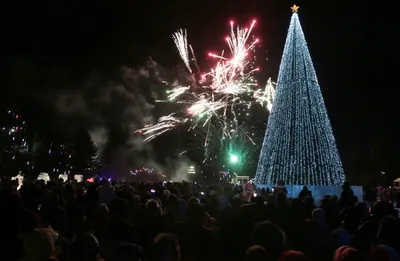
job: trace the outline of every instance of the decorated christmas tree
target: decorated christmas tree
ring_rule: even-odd
[[[31,170],[32,163],[31,159],[32,159],[28,141],[27,129],[27,125],[19,113],[9,110],[5,116],[2,122],[2,126],[0,130],[0,169],[2,174],[12,176],[16,175],[20,170],[24,173]]]
[[[52,168],[51,172],[53,173],[60,174],[70,174],[74,171],[73,160],[73,145],[68,143],[64,143],[60,144],[55,142],[52,142],[49,148],[48,155]]]
[[[255,180],[257,184],[266,184],[275,185],[281,180],[290,185],[312,185],[335,186],[342,185],[345,179],[341,161],[336,146],[332,130],[311,58],[297,12],[298,6],[292,6],[293,12],[281,62],[277,84],[275,101],[269,119],[259,159]]]

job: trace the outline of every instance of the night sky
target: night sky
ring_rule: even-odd
[[[181,28],[188,29],[188,40],[193,46],[202,68],[208,68],[208,61],[204,58],[209,50],[219,50],[224,47],[223,37],[228,33],[230,19],[246,26],[254,17],[258,22],[255,31],[263,44],[258,51],[261,71],[259,78],[264,80],[270,77],[276,79],[291,14],[292,1],[249,0],[245,1],[132,1],[108,1],[104,0],[66,1],[54,1],[19,1],[15,5],[2,8],[0,18],[2,22],[1,75],[3,107],[18,105],[22,110],[29,111],[32,119],[37,117],[43,128],[47,117],[53,117],[55,126],[62,120],[52,112],[57,95],[73,90],[78,93],[94,73],[100,81],[117,80],[121,67],[140,68],[151,57],[161,68],[175,68],[180,61],[170,34]],[[395,176],[400,167],[397,158],[399,158],[397,127],[398,116],[394,110],[395,89],[391,86],[369,86],[368,56],[367,49],[368,38],[367,7],[358,1],[346,1],[345,5],[330,0],[314,1],[296,1],[300,7],[299,15],[318,77],[343,163],[350,180],[366,179],[384,170]],[[115,118],[113,112],[118,113],[117,109],[109,107],[109,112],[102,112],[103,117]],[[69,117],[68,124],[78,125],[85,121],[76,119]],[[107,121],[109,128],[119,123]],[[123,139],[111,140],[115,143],[124,143]],[[93,96],[97,90],[92,89]]]

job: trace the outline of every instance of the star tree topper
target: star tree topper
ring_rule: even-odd
[[[293,12],[296,12],[297,13],[299,8],[300,7],[294,4],[291,8]]]

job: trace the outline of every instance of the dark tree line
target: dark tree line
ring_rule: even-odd
[[[15,112],[9,113],[8,111],[1,117],[0,136],[0,167],[1,175],[8,176],[14,176],[21,172],[28,176],[34,177],[43,171],[51,175],[64,174],[82,174],[85,176],[90,176],[97,172],[101,165],[101,160],[98,149],[92,140],[86,128],[82,127],[77,130],[73,135],[63,135],[67,132],[61,132],[51,128],[40,128],[38,122],[31,124],[27,121],[23,120],[23,115],[18,114],[18,119]]]

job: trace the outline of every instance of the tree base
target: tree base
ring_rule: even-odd
[[[320,201],[324,196],[328,195],[332,196],[334,195],[340,198],[342,190],[343,189],[339,186],[313,186],[309,185],[311,186],[307,186],[308,190],[312,192],[312,195],[317,205],[318,205]],[[287,190],[287,197],[290,198],[294,198],[298,197],[299,194],[303,188],[304,185],[284,185]],[[361,186],[350,186],[353,191],[355,196],[357,196],[358,199],[361,203],[363,200],[363,191]],[[276,185],[257,185],[257,188],[272,188]]]

